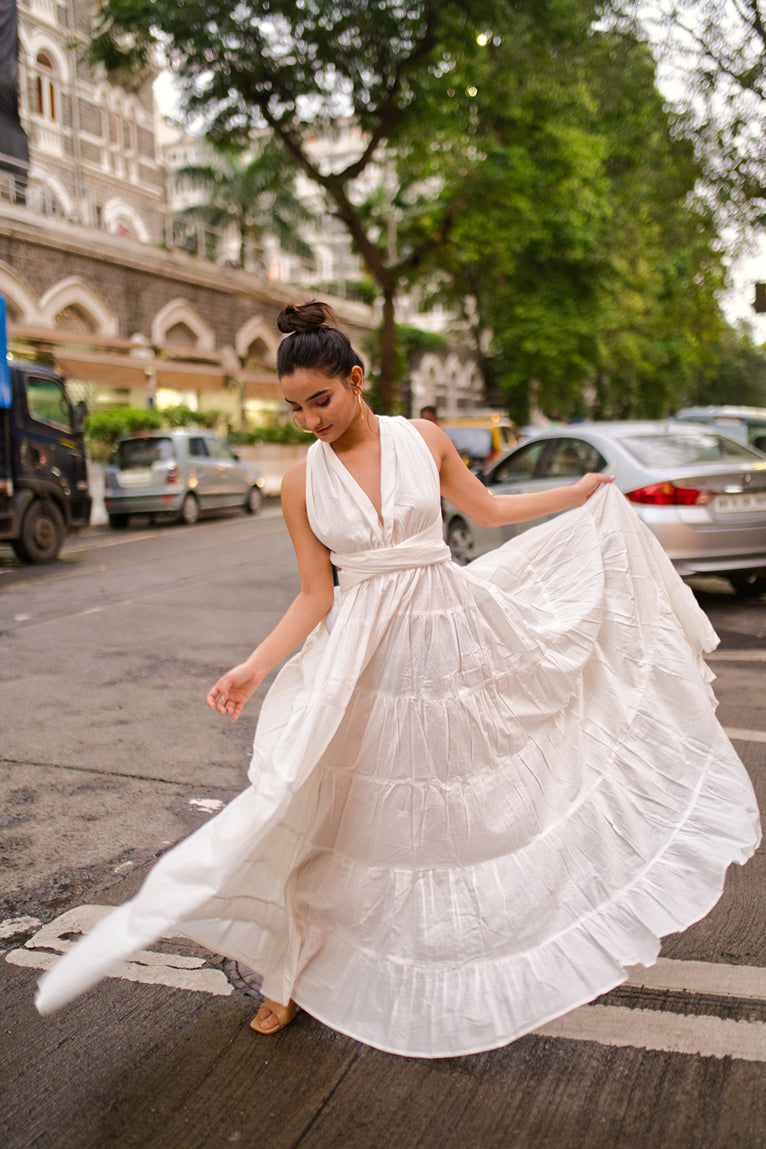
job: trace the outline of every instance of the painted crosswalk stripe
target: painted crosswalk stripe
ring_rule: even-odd
[[[669,1012],[602,1005],[583,1006],[535,1031],[542,1036],[594,1042],[603,1045],[722,1058],[726,1057],[755,1062],[766,1062],[766,1023],[728,1020],[710,1016],[684,1015]]]
[[[708,653],[704,656],[706,661],[723,661],[746,662],[762,662],[766,661],[766,650],[744,650],[720,651],[721,650]]]
[[[766,732],[749,730],[734,728],[724,728],[727,735],[732,741],[744,741],[762,743],[766,743]]]
[[[746,999],[750,1001],[766,1002],[766,967],[760,967],[696,961],[687,961],[661,958],[650,968],[635,967],[626,983],[630,986],[673,992],[683,992],[728,998]]]
[[[536,1030],[537,1035],[616,1046],[719,1058],[728,1057],[755,1062],[766,1062],[766,1022],[720,1018],[707,1013],[686,1013],[609,1004],[586,1005]],[[690,995],[686,1008],[694,1009],[694,997],[718,998],[722,1001],[766,1004],[766,967],[750,966],[659,958],[652,968],[634,967],[626,984],[629,988]],[[32,934],[22,947],[6,952],[4,960],[13,965],[46,970],[72,945],[73,937],[93,927],[112,908],[104,905],[83,905],[71,909],[43,927],[35,918],[16,918],[0,923],[0,936],[12,937],[28,931]],[[222,970],[208,967],[204,956],[143,950],[112,970],[109,977],[223,996],[232,995],[234,988]]]

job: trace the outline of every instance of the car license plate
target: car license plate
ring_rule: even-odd
[[[150,485],[152,474],[151,469],[146,469],[138,469],[121,472],[120,477],[122,487],[133,487]]]
[[[746,513],[750,511],[766,511],[766,491],[736,494],[720,494],[715,497],[715,508],[717,512],[722,514],[741,513]]]

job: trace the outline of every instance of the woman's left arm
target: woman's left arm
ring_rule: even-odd
[[[439,471],[441,491],[444,498],[481,526],[492,527],[531,520],[583,505],[600,486],[613,481],[612,477],[590,472],[573,484],[535,493],[502,495],[494,496],[468,468],[460,457],[453,443],[436,425],[426,420],[417,419],[412,421],[433,454]]]

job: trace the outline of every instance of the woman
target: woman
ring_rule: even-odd
[[[500,1046],[620,983],[629,964],[654,962],[661,937],[702,917],[719,897],[728,863],[749,858],[759,839],[757,808],[748,777],[716,720],[701,653],[716,644],[712,629],[654,539],[605,476],[587,475],[573,485],[539,494],[493,497],[462,463],[446,435],[428,421],[376,418],[363,400],[363,365],[325,306],[314,303],[282,312],[277,367],[295,421],[319,440],[283,481],[283,510],[299,564],[301,591],[277,626],[245,661],[222,676],[206,697],[211,708],[234,719],[270,669],[303,642],[263,701],[246,792],[158,863],[135,899],[115,911],[43,978],[37,1007],[48,1012],[87,987],[118,961],[163,934],[184,934],[263,973],[265,1001],[251,1025],[272,1034],[291,1021],[298,1005],[339,1031],[391,1052],[430,1057],[463,1054]],[[522,521],[573,508],[461,570],[451,563],[441,534],[440,493],[483,525]]]

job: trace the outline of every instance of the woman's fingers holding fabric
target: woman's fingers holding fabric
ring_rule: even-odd
[[[596,473],[586,473],[575,485],[583,495],[583,501],[586,501],[601,485],[612,483],[614,479],[613,476]]]

